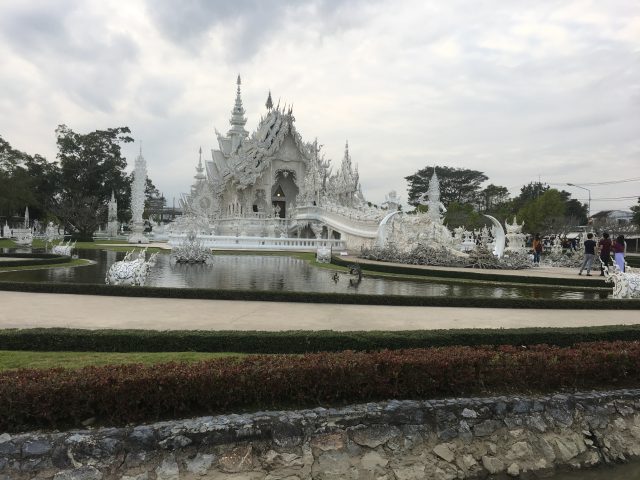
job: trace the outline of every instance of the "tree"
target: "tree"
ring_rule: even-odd
[[[539,182],[531,182],[527,185],[524,185],[521,189],[520,195],[514,199],[513,204],[513,211],[516,212],[518,211],[528,203],[541,197],[544,193],[550,189],[549,185]]]
[[[129,197],[126,193],[130,189],[129,181],[125,172],[126,160],[121,154],[121,143],[134,142],[128,127],[110,128],[106,130],[99,130],[86,134],[78,134],[65,125],[60,125],[56,130],[58,153],[61,169],[61,185],[60,198],[56,209],[59,216],[77,239],[91,241],[94,233],[105,219],[106,213],[106,205],[110,198],[112,190],[116,193],[120,209],[129,208],[119,203],[128,203]]]
[[[43,157],[37,154],[33,156],[13,148],[7,141],[0,137],[0,215],[9,217],[17,213],[21,215],[27,205],[33,218],[45,218],[49,215],[56,192],[56,186],[59,179],[59,168],[55,162],[49,162]]]
[[[485,218],[481,214],[477,212],[471,204],[462,204],[458,202],[453,202],[448,205],[443,221],[449,229],[453,229],[462,226],[466,227],[466,229],[471,230],[480,228],[486,224]]]
[[[532,233],[542,233],[540,234],[552,233],[560,226],[564,224],[565,204],[559,191],[555,189],[547,189],[540,197],[530,201],[519,210],[517,216],[520,221],[524,221],[525,225],[525,231]]]
[[[455,201],[461,203],[476,203],[480,190],[480,185],[489,178],[482,172],[473,170],[447,167],[434,167],[438,177],[440,185],[440,195],[442,203],[449,205]],[[430,180],[434,170],[433,168],[427,167],[405,178],[409,183],[409,196],[408,200],[410,204],[416,206],[427,192]]]
[[[630,209],[633,213],[632,222],[634,224],[639,228],[640,228],[640,196],[638,199],[637,205],[631,206]]]
[[[490,184],[481,191],[479,198],[482,211],[487,212],[491,212],[500,205],[508,202],[509,192],[506,187]]]

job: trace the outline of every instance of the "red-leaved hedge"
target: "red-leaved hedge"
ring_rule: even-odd
[[[0,374],[0,431],[19,431],[32,428],[58,428],[75,426],[94,416],[100,423],[117,424],[255,409],[331,405],[387,399],[421,399],[491,393],[540,392],[568,389],[627,387],[640,385],[640,342],[601,342],[580,344],[569,349],[543,345],[524,348],[512,347],[451,347],[392,351],[323,353],[300,355],[255,355],[241,359],[227,358],[195,363],[171,363],[148,366],[132,365],[89,367],[77,370],[54,369],[9,371]]]

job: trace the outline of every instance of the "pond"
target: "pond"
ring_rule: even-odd
[[[283,255],[216,255],[212,265],[172,265],[168,254],[161,254],[149,274],[146,285],[163,287],[229,289],[238,290],[266,290],[364,294],[512,298],[546,298],[587,299],[600,298],[603,294],[599,292],[543,287],[500,285],[485,283],[458,283],[418,280],[403,280],[365,276],[360,283],[352,286],[353,277],[340,271],[335,279],[333,270],[318,268],[301,259]],[[0,273],[0,281],[32,282],[91,283],[104,283],[105,275],[110,265],[124,257],[124,252],[96,250],[79,250],[79,257],[96,261],[93,265],[73,268],[63,267],[48,269]]]
[[[598,467],[590,470],[584,470],[568,472],[560,472],[550,477],[550,480],[640,480],[640,462],[635,461],[628,464]]]

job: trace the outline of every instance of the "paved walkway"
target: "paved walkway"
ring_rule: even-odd
[[[547,310],[439,307],[405,307],[236,301],[140,298],[12,292],[0,291],[0,328],[66,327],[75,328],[106,328],[123,329],[132,328],[166,330],[176,329],[235,330],[335,330],[339,331],[360,330],[394,330],[472,328],[568,327],[640,323],[640,316],[637,310]]]

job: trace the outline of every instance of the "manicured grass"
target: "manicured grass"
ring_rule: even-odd
[[[16,248],[18,245],[14,242],[12,240],[6,239],[0,239],[0,248]]]
[[[60,367],[65,368],[80,368],[88,366],[93,366],[127,364],[154,364],[170,362],[193,362],[223,357],[236,356],[240,358],[244,354],[228,353],[175,352],[123,353],[85,352],[45,352],[23,351],[12,351],[0,350],[0,371],[28,368],[33,369],[44,369]]]
[[[46,265],[20,266],[12,266],[0,267],[0,272],[24,270],[35,270],[52,268],[84,266],[89,265],[92,263],[90,260],[82,259],[74,259],[69,262],[65,263],[52,264]]]

